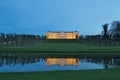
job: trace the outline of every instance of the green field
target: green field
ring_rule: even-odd
[[[37,72],[24,72],[26,73],[22,72],[8,73],[0,73],[0,80],[120,80],[120,69],[106,69],[104,70],[88,70],[72,71],[53,71]]]
[[[118,46],[92,46],[84,44],[78,43],[39,43],[39,44],[31,46],[23,46],[19,47],[13,46],[8,46],[0,47],[0,52],[18,52],[31,53],[29,52],[34,53],[120,53],[120,47]]]

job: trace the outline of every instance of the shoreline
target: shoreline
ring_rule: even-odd
[[[37,79],[42,80],[62,80],[60,79],[69,80],[91,80],[89,79],[96,80],[118,80],[120,79],[119,74],[120,76],[120,69],[118,68],[114,69],[103,69],[87,70],[76,70],[70,71],[72,70],[60,71],[48,71],[40,72],[42,71],[36,72],[6,72],[0,73],[0,80],[9,80],[7,79],[12,80],[39,80]]]
[[[48,50],[50,49],[46,50],[33,49],[31,48],[32,49],[18,48],[0,48],[0,53],[9,53],[7,52],[12,53],[50,53],[48,54],[54,53],[52,54],[57,53],[72,53],[76,54],[85,53],[90,53],[97,54],[95,53],[102,54],[112,54],[112,53],[116,54],[120,54],[120,49],[107,49],[109,50],[105,49],[86,49],[82,50],[84,49],[80,50]]]

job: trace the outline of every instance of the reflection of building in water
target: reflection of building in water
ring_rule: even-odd
[[[75,32],[47,32],[46,34],[46,38],[49,39],[78,39],[79,38],[79,34],[76,30]]]
[[[79,65],[79,59],[75,58],[47,58],[46,61],[46,65],[61,65],[62,66],[67,65],[71,65],[75,66]]]

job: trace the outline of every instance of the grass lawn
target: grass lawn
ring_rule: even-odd
[[[0,80],[120,80],[120,69],[106,69],[104,70],[87,70],[71,71],[54,71],[38,72],[17,72],[13,73],[15,72],[11,73],[0,73]]]
[[[28,53],[26,52],[30,53],[28,52],[35,53],[120,53],[120,47],[116,46],[117,47],[113,46],[93,46],[77,43],[42,43],[32,46],[17,47],[12,47],[14,46],[10,47],[11,46],[7,47],[0,47],[0,52],[24,52]]]

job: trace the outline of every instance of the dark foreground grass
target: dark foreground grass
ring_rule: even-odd
[[[27,72],[23,73],[25,72],[21,72],[19,73],[20,72],[15,73],[17,72],[13,73],[0,73],[0,80],[120,80],[120,69],[107,69],[103,70],[88,70],[72,71],[54,71],[38,72]]]
[[[118,46],[93,46],[77,43],[41,43],[33,46],[29,46],[15,47],[10,47],[12,46],[6,47],[0,47],[0,52],[10,52],[8,53],[13,52],[17,53],[15,52],[26,53],[120,53],[120,47]]]

